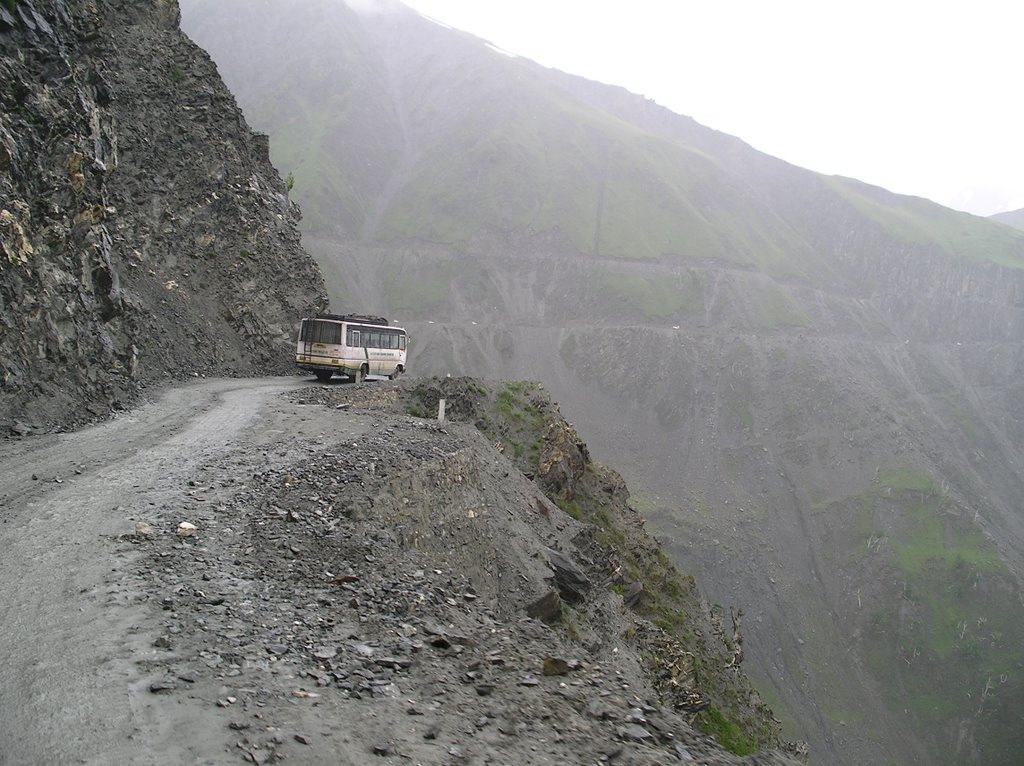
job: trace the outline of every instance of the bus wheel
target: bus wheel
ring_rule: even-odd
[[[403,371],[401,366],[397,366],[393,373],[388,376],[389,380],[396,380]]]
[[[365,375],[365,366],[361,367],[352,375],[353,383],[359,384],[363,382]]]
[[[333,371],[329,370],[316,370],[315,373],[316,377],[320,382],[325,383],[329,382],[333,375]]]

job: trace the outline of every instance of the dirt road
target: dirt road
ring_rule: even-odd
[[[71,434],[48,436],[0,444],[0,607],[0,760],[2,764],[174,762],[189,738],[206,725],[199,709],[187,722],[162,710],[175,702],[151,693],[144,660],[156,652],[152,609],[141,595],[133,560],[138,554],[118,542],[118,535],[135,534],[136,523],[175,505],[198,467],[239,446],[270,397],[303,383],[293,379],[205,381],[169,391],[154,402],[114,420]],[[163,729],[168,719],[177,722],[173,732]]]

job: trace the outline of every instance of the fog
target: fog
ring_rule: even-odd
[[[765,152],[816,171],[853,177],[901,193],[923,196],[953,208],[983,215],[1024,207],[1024,155],[1019,145],[1024,116],[1014,96],[1018,89],[1020,10],[1013,4],[984,0],[970,5],[872,0],[850,6],[791,0],[768,4],[746,0],[718,3],[665,3],[654,1],[592,3],[581,0],[469,3],[458,0],[411,0],[408,4],[432,18],[484,37],[501,48],[569,72],[631,89],[714,128],[737,136]]]

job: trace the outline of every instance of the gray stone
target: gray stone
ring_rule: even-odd
[[[529,605],[526,610],[529,616],[549,624],[560,622],[563,615],[561,598],[558,591],[552,590]]]
[[[579,567],[567,555],[546,547],[545,552],[548,562],[554,573],[554,582],[562,599],[570,603],[577,603],[583,600],[591,587],[591,582]]]
[[[653,740],[653,735],[645,728],[636,724],[628,724],[617,728],[616,733],[619,738],[623,740],[637,742],[648,742]]]

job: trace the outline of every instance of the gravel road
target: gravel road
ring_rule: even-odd
[[[209,380],[168,391],[158,400],[108,422],[73,433],[0,443],[0,582],[0,657],[0,764],[150,762],[158,751],[163,762],[173,762],[187,740],[182,732],[203,730],[205,717],[199,709],[184,722],[180,710],[169,716],[163,708],[181,706],[148,692],[149,679],[139,661],[155,653],[152,611],[140,594],[136,561],[138,553],[118,544],[117,536],[134,534],[136,524],[153,508],[173,506],[198,467],[240,446],[270,398],[301,383],[295,379]],[[176,722],[175,730],[165,730],[168,719]]]

